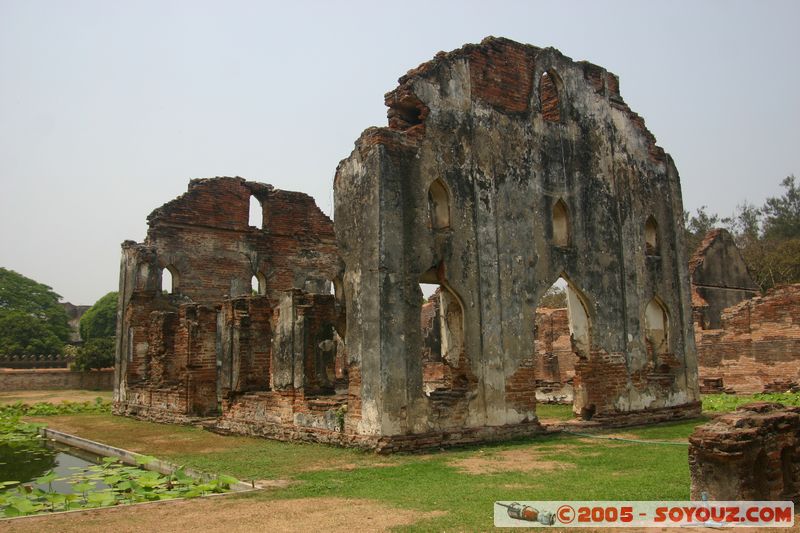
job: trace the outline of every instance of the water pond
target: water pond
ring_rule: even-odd
[[[44,440],[38,439],[22,445],[0,444],[0,481],[6,482],[15,481],[43,490],[51,490],[63,494],[69,494],[74,492],[74,483],[68,482],[73,476],[81,477],[91,466],[101,464],[102,458],[79,449]],[[56,477],[53,481],[46,483],[36,483],[36,479],[46,475],[51,471]],[[101,481],[97,481],[97,488],[102,489],[109,487]]]
[[[175,498],[188,498],[229,491],[238,480],[222,475],[208,479],[200,479],[187,475],[181,467],[166,475],[145,468],[154,458],[146,456],[136,456],[137,465],[127,465],[112,457],[102,457],[39,437],[37,426],[21,422],[17,419],[0,419],[0,518],[77,509],[82,509]]]

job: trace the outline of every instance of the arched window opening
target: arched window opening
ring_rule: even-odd
[[[560,106],[557,83],[555,74],[551,72],[544,72],[540,78],[539,87],[539,95],[541,112],[544,120],[552,122],[561,122]]]
[[[249,201],[249,225],[260,229],[264,227],[263,208],[262,203],[252,194]]]
[[[169,294],[177,293],[179,286],[179,275],[177,269],[172,265],[167,265],[162,269],[161,278],[161,287],[162,293]]]
[[[645,236],[645,251],[647,255],[658,255],[659,253],[658,225],[654,217],[650,216],[646,221],[644,230]]]
[[[536,377],[536,398],[541,403],[571,405],[573,413],[581,413],[585,407],[585,400],[576,389],[576,373],[581,363],[589,357],[590,349],[591,325],[584,298],[578,291],[564,276],[558,278],[554,284],[546,290],[539,300],[535,311],[534,322],[534,373]],[[546,420],[549,412],[553,411],[550,416],[562,417],[559,408],[552,406],[544,409],[538,415]]]
[[[430,396],[454,390],[466,391],[467,381],[465,373],[467,365],[464,347],[463,309],[459,298],[449,289],[443,285],[427,283],[419,283],[421,302],[420,320],[422,347],[423,387],[426,395]]]
[[[251,277],[251,285],[252,295],[266,295],[266,277],[260,272],[258,272]]]
[[[430,222],[432,229],[441,229],[450,227],[450,198],[446,187],[441,180],[436,179],[431,185],[428,192],[428,205]]]
[[[570,237],[570,228],[569,215],[567,207],[563,200],[560,199],[553,205],[552,216],[553,245],[560,247],[566,247],[569,245]]]
[[[656,296],[648,304],[645,311],[645,337],[647,350],[649,358],[658,366],[658,356],[669,352],[668,323],[668,314],[664,306]]]

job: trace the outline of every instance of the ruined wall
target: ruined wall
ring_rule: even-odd
[[[192,179],[187,193],[153,211],[148,218],[149,228],[145,243],[125,242],[122,247],[115,378],[115,411],[156,420],[177,421],[220,414],[220,407],[240,394],[270,390],[274,309],[285,289],[327,292],[340,272],[332,224],[308,195],[280,190],[240,178]],[[256,198],[263,208],[263,227],[248,226],[251,197]],[[172,273],[172,291],[162,292],[162,277],[166,269]],[[258,280],[257,294],[253,294],[252,277]]]
[[[536,310],[534,327],[535,347],[534,360],[537,391],[537,400],[541,402],[554,403],[573,403],[573,382],[575,375],[575,367],[578,357],[573,349],[569,327],[568,308],[553,309],[539,306]]]
[[[800,387],[800,283],[769,290],[765,296],[760,296],[744,301],[721,312],[720,329],[703,329],[697,325],[696,330],[700,378],[704,391],[749,394],[761,392],[782,392]]]
[[[692,302],[695,325],[702,329],[720,329],[722,310],[760,294],[759,288],[750,275],[738,249],[730,233],[724,229],[714,229],[707,234],[690,260],[689,267],[692,290]]]
[[[79,328],[80,320],[85,312],[92,307],[88,305],[75,305],[69,302],[64,302],[59,304],[66,310],[68,317],[68,322],[70,329],[70,336],[69,343],[78,343],[82,341]]]
[[[800,504],[800,407],[787,407],[772,403],[755,403],[739,407],[735,412],[722,415],[708,423],[697,427],[689,439],[689,461],[691,476],[691,499],[702,500],[704,492],[708,500],[726,501],[747,500],[790,500]]]
[[[692,305],[698,354],[698,364],[701,390],[708,393],[721,392],[744,394],[789,390],[800,386],[800,285],[775,288],[763,297],[752,279],[731,235],[725,229],[714,229],[705,236],[689,263],[692,293]]]
[[[678,171],[636,114],[622,101],[616,76],[593,64],[573,61],[553,49],[542,49],[492,37],[449,53],[442,53],[401,78],[399,87],[386,95],[390,127],[366,129],[350,157],[339,164],[334,184],[337,240],[345,264],[344,287],[348,317],[347,344],[350,359],[361,366],[361,412],[359,433],[385,436],[450,434],[450,419],[432,395],[426,394],[423,380],[420,282],[440,284],[462,308],[465,387],[454,389],[447,408],[458,417],[465,413],[460,429],[514,427],[536,432],[533,324],[536,302],[560,275],[570,282],[586,310],[589,345],[584,361],[576,371],[576,407],[607,417],[667,409],[697,410],[696,363],[690,310],[687,262],[683,254],[682,209]],[[645,309],[656,300],[667,316],[664,346],[652,353],[644,331]]]

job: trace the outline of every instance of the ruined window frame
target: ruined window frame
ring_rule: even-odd
[[[180,290],[180,274],[178,270],[172,263],[166,265],[160,269],[160,285],[161,293],[167,292],[167,294],[178,294]],[[170,273],[171,281],[171,286],[169,290],[165,292],[164,285],[164,271],[166,270]]]
[[[566,248],[570,246],[571,240],[571,219],[569,209],[563,199],[559,197],[552,205],[551,214],[552,242],[553,245],[560,248]]]
[[[428,188],[427,195],[429,225],[432,230],[440,230],[449,229],[451,225],[452,211],[452,206],[450,190],[442,178],[437,178],[433,180]]]
[[[648,302],[644,310],[643,322],[645,341],[651,343],[653,347],[653,351],[654,363],[658,363],[657,359],[660,355],[672,353],[672,348],[671,344],[672,340],[670,333],[670,321],[671,319],[669,310],[666,304],[658,295],[654,295]],[[656,346],[652,332],[656,330],[650,322],[649,318],[651,306],[657,307],[661,314],[661,319],[663,326],[663,340]]]
[[[560,77],[553,67],[544,69],[538,78],[538,83],[537,87],[538,97],[539,111],[544,121],[552,123],[562,123],[564,114],[562,103],[563,84]],[[552,87],[552,95],[549,94],[549,87]]]

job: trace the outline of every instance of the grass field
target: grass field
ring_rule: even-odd
[[[382,505],[380,513],[395,509],[397,513],[413,511],[412,519],[394,523],[394,531],[483,531],[492,529],[492,502],[496,500],[549,500],[558,499],[609,500],[688,500],[690,481],[687,459],[688,438],[695,426],[709,420],[705,417],[676,423],[593,433],[593,437],[565,434],[542,436],[503,443],[417,454],[378,455],[362,451],[309,444],[297,444],[242,437],[217,435],[194,427],[155,424],[101,414],[38,417],[50,427],[210,472],[227,473],[245,481],[282,480],[281,488],[225,497],[229,513],[239,506],[261,502],[265,505],[326,505],[333,501],[370,502]],[[540,417],[557,420],[571,418],[571,406],[541,405]]]

